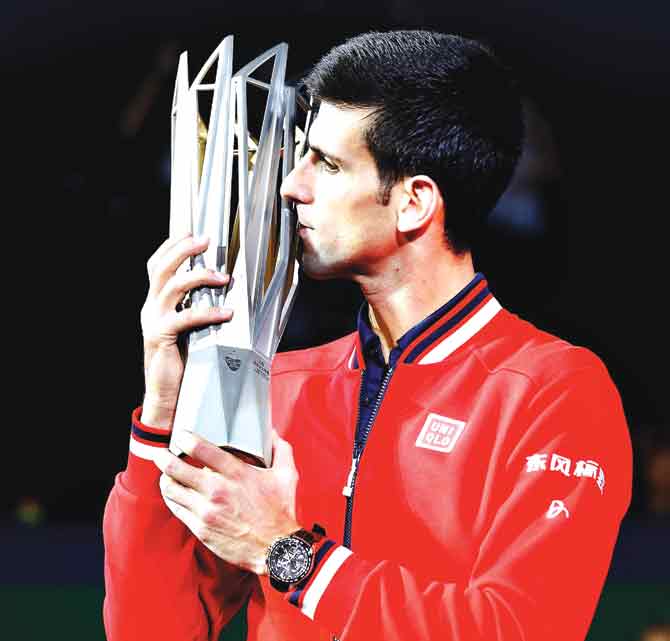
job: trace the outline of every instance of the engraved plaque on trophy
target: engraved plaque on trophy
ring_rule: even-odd
[[[187,429],[226,449],[268,467],[272,461],[269,386],[271,362],[285,328],[296,293],[298,281],[296,215],[289,203],[279,197],[280,177],[287,176],[301,150],[296,148],[296,141],[304,141],[304,135],[296,125],[296,106],[305,112],[304,132],[309,126],[311,112],[303,99],[285,81],[288,44],[279,44],[233,73],[233,36],[228,36],[221,42],[189,85],[187,52],[180,56],[173,101],[170,220],[170,237],[179,237],[189,232],[210,237],[208,249],[180,269],[203,266],[232,274],[231,285],[223,288],[204,287],[190,292],[186,304],[193,306],[224,306],[234,309],[232,321],[199,329],[188,334],[185,369],[172,433]],[[256,137],[251,134],[249,91],[263,94],[262,122]],[[172,438],[170,450],[177,455],[182,454]],[[208,124],[201,114],[202,107],[209,107]],[[262,69],[271,77],[259,79],[257,72]]]

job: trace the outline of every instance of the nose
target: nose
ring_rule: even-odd
[[[295,166],[291,172],[285,177],[281,185],[280,192],[281,197],[290,199],[297,203],[309,203],[313,200],[312,191],[307,180],[307,172],[305,171],[307,164],[307,158],[305,155]]]

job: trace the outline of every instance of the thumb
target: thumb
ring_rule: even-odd
[[[277,431],[273,428],[272,433],[272,438],[273,456],[272,467],[289,467],[294,468],[295,466],[293,455],[293,448],[288,442],[280,437]]]

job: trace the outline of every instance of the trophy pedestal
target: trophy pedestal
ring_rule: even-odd
[[[182,386],[189,390],[189,394],[181,394],[177,406],[173,431],[188,430],[223,448],[248,454],[264,466],[269,468],[272,457],[272,447],[269,399],[270,360],[253,350],[215,344],[191,351],[188,355]],[[172,440],[170,450],[177,455],[183,454]]]

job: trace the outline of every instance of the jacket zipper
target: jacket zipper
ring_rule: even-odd
[[[343,488],[342,492],[346,499],[346,506],[343,545],[351,550],[351,535],[354,495],[357,475],[361,457],[368,439],[369,435],[390,381],[394,368],[390,367],[386,372],[383,379],[368,421],[359,439],[355,436],[351,466],[346,485]],[[360,410],[365,387],[365,381],[366,369],[362,371],[356,427],[357,434],[360,420]]]

